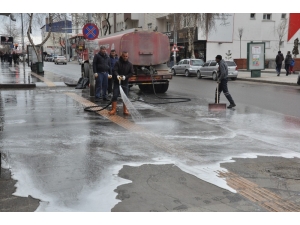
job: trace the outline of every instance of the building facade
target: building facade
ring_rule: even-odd
[[[252,42],[265,42],[265,58],[270,60],[275,58],[279,49],[285,55],[288,50],[292,52],[294,45],[294,41],[300,34],[298,27],[300,23],[300,14],[278,13],[226,13],[219,17],[215,17],[215,27],[205,34],[198,23],[194,37],[194,54],[196,58],[202,58],[205,60],[214,59],[216,55],[220,54],[225,58],[229,60],[243,58],[247,58],[247,43]],[[111,34],[134,28],[141,28],[145,30],[152,30],[164,33],[170,38],[170,47],[172,47],[176,38],[179,51],[180,58],[189,58],[191,55],[188,47],[187,27],[183,21],[181,25],[176,28],[176,37],[174,37],[174,26],[173,20],[174,14],[166,13],[109,13],[109,21],[111,30]],[[100,29],[107,29],[107,20],[102,20]],[[109,34],[102,32],[102,37]]]

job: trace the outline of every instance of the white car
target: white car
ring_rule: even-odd
[[[189,76],[193,74],[193,75],[197,75],[199,73],[199,69],[201,68],[204,63],[205,62],[201,59],[181,59],[177,64],[172,67],[171,71],[174,76],[178,74],[183,74],[188,77]]]
[[[54,63],[57,64],[61,64],[59,63],[66,64],[67,64],[67,60],[65,56],[57,56],[55,59]]]

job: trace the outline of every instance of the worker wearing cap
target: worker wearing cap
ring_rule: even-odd
[[[230,103],[230,105],[226,108],[232,108],[236,106],[228,90],[227,84],[228,80],[228,67],[225,61],[223,60],[221,55],[217,55],[216,57],[216,61],[219,65],[218,72],[218,79],[217,81],[219,86],[218,91],[219,93],[216,93],[216,95],[218,94],[219,98],[217,99],[220,99],[220,94],[223,91],[224,94],[227,99]],[[217,95],[215,98],[215,103],[217,103],[219,102],[216,102],[217,98]]]

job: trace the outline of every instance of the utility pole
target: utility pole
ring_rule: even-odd
[[[24,44],[25,46],[24,39],[24,35],[23,20],[23,13],[21,13],[21,17],[22,29],[22,48],[23,62],[23,67],[24,77],[25,75],[25,57],[24,56],[25,48]]]
[[[92,52],[90,52],[90,41],[88,40],[86,40],[86,44],[88,52],[88,58],[89,74],[90,90],[90,97],[94,97],[95,95],[95,79],[92,67],[92,63],[91,59],[90,54],[92,54]],[[87,13],[88,21],[86,22],[91,23],[92,21],[92,15],[91,13]]]
[[[67,29],[65,29],[65,47],[66,57],[67,61],[70,61],[69,57],[68,59],[68,54],[67,39]],[[67,12],[65,15],[65,28],[67,28],[66,18],[67,16]]]
[[[174,14],[174,32],[173,43],[173,47],[176,43],[177,46],[177,36],[176,29],[176,25],[175,12]],[[176,51],[174,51],[174,65],[176,65]]]

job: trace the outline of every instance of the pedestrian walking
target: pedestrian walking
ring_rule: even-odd
[[[5,61],[4,60],[4,54],[5,53],[1,52],[0,53],[1,62]]]
[[[96,99],[100,99],[101,97],[101,91],[102,93],[102,97],[103,101],[110,101],[107,99],[107,95],[108,79],[112,78],[110,58],[106,53],[106,47],[101,45],[100,50],[97,54],[95,54],[93,61],[93,69],[94,75],[96,79],[96,86],[95,84],[96,91],[95,95]]]
[[[12,64],[12,55],[10,51],[8,54],[8,58],[9,66],[13,65]]]
[[[228,67],[225,61],[223,60],[221,55],[217,55],[216,57],[216,61],[219,65],[218,70],[218,77],[217,81],[218,85],[218,94],[216,88],[215,103],[219,103],[217,101],[217,93],[218,95],[218,99],[220,99],[220,95],[222,91],[229,102],[231,104],[226,108],[232,108],[236,106],[236,105],[233,99],[228,90],[227,84],[228,80]]]
[[[8,53],[6,51],[5,54],[4,53],[3,58],[4,62],[8,62]]]
[[[19,55],[17,53],[13,52],[12,57],[12,58],[14,62],[14,66],[18,65],[19,63]]]
[[[112,72],[112,74],[114,74],[113,67],[114,69],[115,64],[119,59],[119,58],[114,49],[112,49],[110,53],[110,60]],[[113,79],[108,79],[108,96],[110,97],[112,95],[113,85]]]
[[[169,61],[169,67],[171,73],[171,70],[174,65],[174,53],[171,53]]]
[[[278,51],[278,53],[275,60],[276,64],[276,68],[277,76],[280,76],[282,65],[282,63],[284,59],[283,53],[282,55],[281,51]]]
[[[292,58],[290,66],[290,74],[295,73],[294,68],[295,64],[295,60]]]
[[[114,70],[113,79],[114,83],[113,88],[112,109],[109,113],[109,115],[114,115],[116,114],[117,104],[117,99],[120,93],[119,84],[120,80],[121,82],[121,86],[123,89],[126,95],[128,96],[129,89],[128,80],[133,74],[133,65],[128,60],[128,52],[124,51],[123,51],[121,56],[117,62],[115,63]],[[123,102],[123,114],[125,115],[129,115],[129,113],[127,109],[125,104]]]
[[[285,65],[286,75],[287,77],[290,72],[290,66],[292,59],[292,55],[291,57],[290,51],[288,51],[286,56],[285,59]]]

